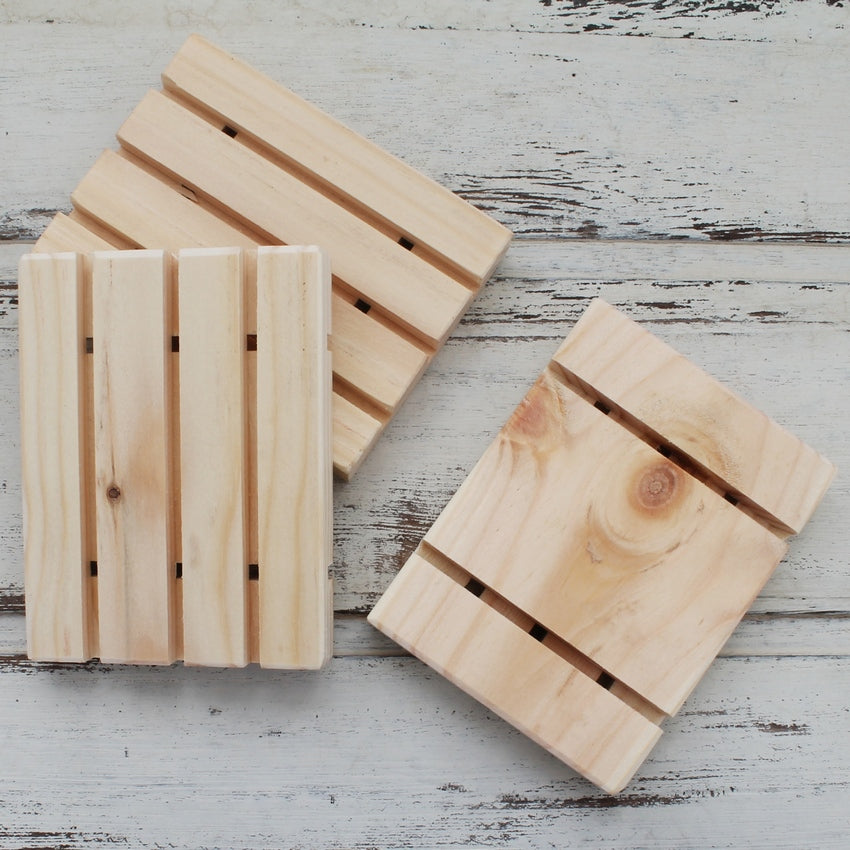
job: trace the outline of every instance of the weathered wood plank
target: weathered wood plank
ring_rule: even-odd
[[[848,184],[850,163],[833,153],[850,146],[850,113],[844,109],[843,81],[850,75],[847,10],[822,7],[817,14],[844,18],[835,44],[754,44],[686,39],[607,38],[596,35],[488,30],[462,32],[347,26],[328,29],[319,24],[277,27],[270,41],[267,22],[227,26],[225,46],[367,137],[488,212],[519,235],[623,238],[850,239],[843,188]],[[203,28],[204,14],[172,18],[173,25],[117,25],[114,38],[103,39],[103,26],[6,25],[2,63],[10,121],[0,171],[6,201],[0,219],[0,238],[35,238],[55,209],[66,209],[68,195],[146,89],[158,83],[153,69],[164,67],[193,24]],[[788,22],[788,35],[799,40],[809,37],[812,3],[793,13],[785,5],[776,22]],[[434,127],[451,126],[453,144],[434,144]],[[91,98],[92,89],[110,90],[110,98]],[[560,21],[552,6],[545,14]]]
[[[845,848],[850,819],[845,803],[850,789],[850,719],[843,693],[822,683],[838,683],[845,672],[833,659],[723,659],[713,667],[640,770],[632,791],[612,800],[412,658],[335,660],[322,674],[286,674],[255,669],[210,672],[205,669],[37,666],[17,658],[0,662],[0,714],[4,721],[4,757],[12,767],[4,785],[0,844],[79,848],[110,842],[137,846],[368,847],[563,846],[565,834],[573,846],[702,848],[716,846]]]
[[[847,16],[840,3],[801,4],[792,0],[759,0],[755,2],[718,4],[712,0],[667,0],[650,4],[640,0],[623,0],[614,4],[604,0],[542,0],[535,4],[514,0],[474,7],[445,0],[396,3],[354,8],[343,0],[330,0],[319,7],[282,7],[273,0],[261,0],[246,8],[236,0],[230,0],[188,10],[177,10],[166,0],[159,0],[129,7],[104,5],[90,0],[66,8],[45,10],[40,3],[31,1],[0,9],[0,23],[66,24],[113,26],[129,24],[173,28],[189,26],[207,29],[232,28],[235,19],[252,26],[266,23],[272,17],[279,28],[318,26],[328,29],[433,30],[546,32],[718,39],[740,41],[841,41]]]

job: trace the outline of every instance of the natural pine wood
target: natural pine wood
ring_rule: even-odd
[[[237,249],[181,251],[179,267],[180,463],[182,550],[183,659],[188,663],[224,666],[243,666],[248,662],[247,629],[248,536],[247,511],[247,410],[246,343],[242,252]]]
[[[332,651],[330,386],[331,376],[329,344],[330,271],[319,249],[289,248],[186,249],[175,258],[161,250],[97,251],[91,256],[31,254],[20,265],[25,315],[21,325],[24,377],[21,388],[27,434],[25,472],[33,519],[28,532],[28,603],[32,657],[60,660],[100,659],[128,663],[168,663],[182,657],[188,664],[243,666],[251,661],[282,668],[319,668]],[[53,224],[49,238],[60,244],[77,226],[64,216]],[[61,448],[62,465],[45,469],[43,461]],[[77,492],[78,528],[70,521],[76,508],[69,492]],[[250,580],[251,565],[259,564],[260,580]],[[100,238],[91,234],[89,244],[101,248]]]
[[[84,660],[89,657],[87,576],[89,572],[87,530],[84,509],[86,499],[84,470],[78,459],[84,455],[87,423],[81,414],[85,392],[84,279],[81,258],[70,253],[53,256],[30,256],[21,261],[19,272],[19,307],[22,474],[23,478],[24,574],[28,608],[27,639],[30,657],[39,660]]]
[[[172,390],[168,375],[168,357],[172,346],[168,317],[170,306],[170,272],[161,251],[96,253],[92,261],[95,467],[95,510],[97,521],[99,651],[101,660],[137,663],[171,663],[176,658],[171,620],[172,580],[175,558],[169,508],[171,496],[168,407]]]
[[[490,276],[510,237],[505,228],[466,202],[315,107],[196,34],[190,37],[162,75],[165,89],[212,113],[238,132],[244,132],[314,178],[327,191],[344,196],[344,204],[375,218],[393,228],[395,241],[404,236],[416,242],[413,250],[427,248],[479,286]]]
[[[119,130],[120,152],[105,151],[73,192],[71,217],[58,216],[37,245],[37,250],[76,249],[80,227],[115,247],[169,248],[319,243],[327,248],[333,266],[335,315],[334,464],[342,478],[351,477],[504,253],[512,235],[505,227],[282,87],[198,36],[191,36],[164,73],[165,93],[149,92]]]
[[[554,357],[554,361],[580,382],[633,416],[668,443],[709,470],[735,495],[747,497],[790,533],[798,533],[811,516],[835,473],[833,465],[760,411],[699,369],[676,351],[602,300],[594,301]]]
[[[713,423],[726,414],[730,433],[741,432],[740,443],[753,447],[768,420],[736,396],[732,412],[713,410],[732,396],[721,385],[608,306],[595,301],[509,419],[369,617],[371,622],[606,790],[620,790],[652,747],[626,749],[611,737],[611,721],[601,710],[575,721],[560,703],[587,702],[577,685],[599,691],[653,723],[677,712],[774,570],[788,546],[772,523],[723,497],[726,489],[679,458],[724,456]],[[777,435],[750,464],[774,469],[774,453],[794,444],[799,471],[781,480],[785,504],[803,505],[807,517],[822,494],[823,459],[772,422]],[[541,652],[579,672],[558,690],[524,702],[512,692],[527,670],[537,670]],[[516,631],[504,631],[508,645],[490,654],[494,641],[467,596]],[[628,404],[649,382],[648,424]],[[661,414],[673,423],[659,443],[651,426]],[[668,384],[655,364],[672,361],[679,365]],[[549,709],[564,723],[541,727],[538,717]],[[675,417],[680,393],[687,398],[681,427]],[[557,743],[577,721],[580,738]],[[613,378],[600,392],[597,374]],[[449,603],[449,580],[459,604]]]
[[[371,622],[400,644],[609,793],[620,791],[661,735],[659,727],[628,706],[450,578],[419,553],[414,553],[369,617]]]
[[[259,557],[259,661],[265,667],[317,669],[330,658],[329,624],[333,617],[331,580],[328,573],[332,562],[331,521],[332,482],[331,451],[328,425],[331,411],[330,353],[328,348],[330,301],[330,267],[320,249],[260,248],[257,259],[257,438]],[[281,399],[300,399],[300,404],[281,403]]]

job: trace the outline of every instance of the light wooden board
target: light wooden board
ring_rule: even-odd
[[[183,657],[187,663],[244,666],[248,660],[248,568],[247,403],[244,271],[242,253],[236,249],[216,251],[207,250],[181,252],[177,293],[180,307],[179,346],[179,395],[182,564]]]
[[[332,471],[330,459],[331,373],[329,346],[330,266],[320,249],[259,248],[257,260],[257,469],[259,565],[259,662],[266,667],[319,669],[332,655],[332,585],[329,573],[332,557]]]
[[[505,252],[512,234],[502,225],[271,80],[197,35],[186,40],[163,75],[164,92],[148,92],[117,132],[121,153],[105,151],[72,194],[72,221],[116,245],[161,248],[244,245],[246,241],[269,245],[321,243],[329,253],[337,288],[337,311],[348,314],[338,327],[340,358],[336,394],[348,404],[336,403],[335,466],[343,478],[352,475],[386,424]],[[67,237],[74,247],[74,234],[60,213],[35,248],[52,251]]]
[[[281,668],[320,668],[332,649],[330,397],[331,376],[329,347],[330,270],[319,248],[189,249],[173,262],[164,251],[98,251],[91,255],[31,255],[22,261],[24,369],[21,386],[28,434],[39,437],[42,419],[54,429],[51,447],[38,452],[27,442],[27,484],[37,502],[26,535],[28,558],[27,606],[32,623],[29,650],[33,658],[158,663],[184,658],[187,663],[242,667],[250,661]],[[94,493],[87,484],[88,434],[93,435]],[[64,449],[63,464],[43,466],[57,449]],[[96,526],[96,557],[87,557],[90,536]],[[45,339],[38,322],[59,330]]]
[[[104,660],[137,663],[170,663],[176,658],[172,620],[172,575],[176,559],[170,518],[173,489],[168,411],[173,391],[168,375],[168,360],[171,348],[171,273],[161,250],[129,254],[95,253],[92,262],[93,366],[93,411],[82,414],[93,419],[95,470],[95,492],[86,509],[95,511],[97,531],[97,581],[99,642],[93,653]]]
[[[89,658],[87,584],[89,569],[84,513],[86,476],[79,459],[85,453],[87,423],[81,414],[86,381],[84,375],[84,279],[81,256],[63,255],[28,258],[20,268],[20,378],[22,390],[32,388],[30,392],[22,393],[21,418],[22,493],[25,525],[24,568],[28,597],[31,601],[27,640],[36,657],[54,660],[62,658],[81,661]]]

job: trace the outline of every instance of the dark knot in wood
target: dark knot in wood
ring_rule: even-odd
[[[645,471],[638,482],[638,501],[641,506],[648,509],[657,509],[666,506],[674,497],[678,481],[678,472],[670,463],[659,463]]]
[[[107,490],[107,496],[111,501],[115,501],[119,499],[121,495],[120,489],[115,485],[111,485]]]

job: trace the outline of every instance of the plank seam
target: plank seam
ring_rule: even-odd
[[[431,565],[471,593],[518,628],[529,634],[544,646],[576,669],[579,674],[586,677],[656,725],[669,715],[602,668],[587,655],[549,629],[443,553],[423,539],[416,553]]]
[[[553,359],[546,370],[550,376],[562,386],[599,410],[605,415],[689,475],[729,502],[735,508],[774,535],[783,540],[796,533],[780,520],[690,455],[666,440],[656,431]]]

